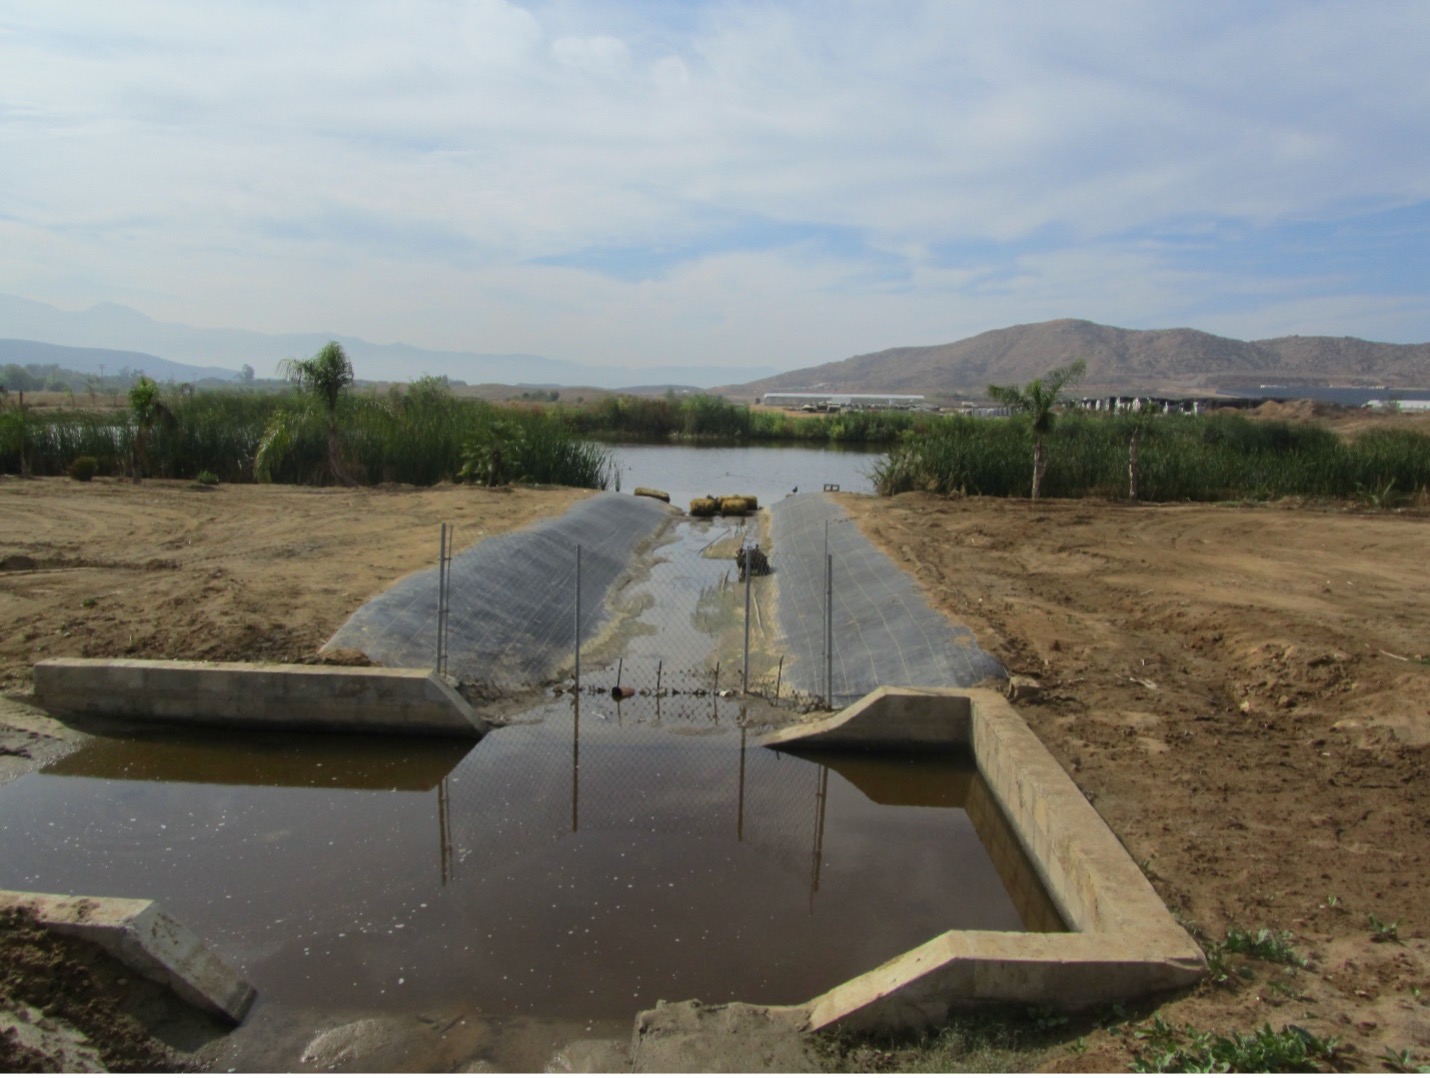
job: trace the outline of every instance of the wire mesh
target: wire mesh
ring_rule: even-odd
[[[431,667],[438,652],[439,626],[446,638],[437,663],[483,696],[573,682],[579,639],[582,688],[661,697],[754,693],[782,704],[841,706],[882,685],[967,686],[1003,673],[1001,665],[977,647],[970,632],[930,608],[909,577],[861,535],[832,502],[817,493],[784,499],[768,514],[712,519],[681,516],[647,499],[608,495],[582,503],[557,521],[523,532],[492,537],[453,556],[448,567],[411,576],[359,610],[329,645],[358,648],[385,665]],[[737,557],[744,559],[768,572],[745,572]]]

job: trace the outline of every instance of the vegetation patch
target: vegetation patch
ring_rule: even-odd
[[[1179,1031],[1157,1016],[1151,1026],[1139,1030],[1133,1035],[1142,1043],[1132,1060],[1132,1070],[1139,1073],[1208,1072],[1301,1073],[1336,1069],[1340,1041],[1333,1037],[1321,1038],[1300,1026],[1288,1025],[1275,1032],[1269,1024],[1249,1034],[1217,1034],[1188,1026]]]
[[[80,482],[90,482],[99,472],[99,464],[95,457],[85,455],[76,458],[71,462],[67,470],[69,477]]]
[[[1262,501],[1294,496],[1364,501],[1381,508],[1423,498],[1430,489],[1430,436],[1407,430],[1371,429],[1347,443],[1325,428],[1227,415],[1110,416],[1068,413],[1045,439],[1046,469],[1039,486],[1043,496],[1120,498],[1128,494],[1129,449],[1136,434],[1138,450],[1137,480],[1140,497],[1156,501]],[[1035,438],[1028,416],[995,419],[945,416],[927,429],[912,433],[876,465],[873,477],[877,492],[888,495],[917,490],[947,495],[1027,496],[1030,492],[1027,446]],[[1374,503],[1367,500],[1366,491],[1378,492]]]

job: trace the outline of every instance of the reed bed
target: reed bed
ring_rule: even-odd
[[[384,395],[350,394],[341,399],[335,416],[345,471],[360,482],[427,485],[460,479],[476,445],[502,444],[507,474],[513,480],[604,489],[613,477],[608,453],[578,436],[555,416],[458,399],[427,387]],[[152,427],[145,454],[145,474],[191,480],[208,471],[224,482],[253,482],[255,457],[265,432],[279,418],[290,423],[286,451],[272,469],[273,481],[288,483],[330,483],[327,416],[311,410],[311,401],[297,394],[259,394],[215,392],[166,400],[168,418]],[[0,472],[20,473],[22,460],[33,475],[61,475],[78,456],[94,456],[102,476],[128,474],[137,431],[131,418],[124,412],[55,411],[41,414],[10,409],[0,413]]]
[[[1128,447],[1134,428],[1141,426],[1139,497],[1153,501],[1269,500],[1284,497],[1358,499],[1387,504],[1408,497],[1425,498],[1430,488],[1430,436],[1402,430],[1371,430],[1346,443],[1322,427],[1252,420],[1234,415],[1196,416],[1112,417],[1064,414],[1047,442],[1048,464],[1042,490],[1047,497],[1125,497],[1128,490]],[[1031,484],[1031,434],[1027,420],[950,417],[909,435],[876,465],[873,476],[877,492],[888,495],[913,490],[998,496],[1028,496]]]
[[[560,413],[575,432],[609,441],[713,441],[731,443],[794,442],[818,444],[891,445],[904,433],[928,424],[928,417],[905,411],[863,411],[824,415],[798,415],[781,411],[757,410],[706,393],[677,398],[672,395],[661,398],[613,396],[582,407],[560,409]]]

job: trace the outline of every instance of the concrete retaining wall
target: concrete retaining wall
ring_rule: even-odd
[[[52,711],[157,721],[280,729],[480,737],[489,729],[453,689],[424,670],[150,660],[51,659],[34,667],[35,694],[41,706]]]
[[[255,990],[196,936],[150,900],[0,891],[0,908],[22,908],[31,914],[38,923],[59,934],[76,937],[98,945],[137,973],[166,986],[189,1003],[236,1024],[243,1021],[255,997]]]
[[[764,745],[859,748],[941,744],[966,746],[1070,931],[1065,933],[949,932],[809,1002],[811,1028],[885,1029],[919,1027],[946,1020],[952,1010],[978,1002],[1027,1002],[1074,1009],[1187,987],[1199,981],[1207,968],[1202,952],[1175,920],[1109,828],[1016,712],[998,693],[985,690],[912,690],[882,688],[832,718],[783,730],[761,740]]]

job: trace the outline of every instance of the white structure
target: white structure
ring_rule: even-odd
[[[912,408],[926,400],[923,394],[772,392],[764,395],[763,403],[773,406],[796,407],[808,406],[820,410],[833,408]]]

